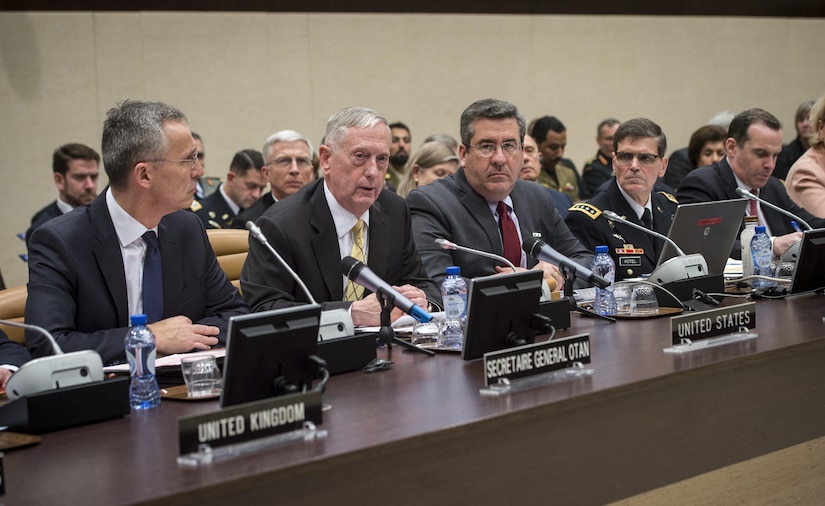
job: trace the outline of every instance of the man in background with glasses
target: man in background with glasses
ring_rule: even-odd
[[[473,103],[462,113],[460,125],[461,143],[458,151],[462,167],[453,175],[412,191],[406,199],[412,214],[414,239],[428,274],[440,283],[445,276],[445,268],[452,265],[460,266],[462,276],[470,278],[512,271],[502,263],[465,252],[444,250],[434,244],[435,239],[442,238],[460,245],[503,256],[520,269],[542,269],[546,279],[552,279],[551,287],[561,287],[562,283],[557,267],[544,262],[539,262],[523,253],[521,244],[526,236],[541,239],[561,253],[588,267],[593,257],[570,232],[562,220],[545,188],[535,183],[519,179],[523,158],[523,141],[526,129],[524,118],[513,104],[496,99],[485,99]]]
[[[264,143],[262,152],[264,164],[261,170],[264,179],[270,183],[270,192],[265,193],[260,199],[251,206],[240,213],[237,223],[242,229],[246,221],[255,221],[273,204],[293,194],[315,179],[315,172],[312,163],[313,148],[311,142],[297,131],[291,130],[282,130],[271,135]]]
[[[64,352],[95,349],[106,365],[125,361],[124,343],[130,315],[144,313],[155,336],[159,355],[206,349],[225,342],[227,321],[231,316],[248,313],[248,308],[220,268],[200,220],[187,209],[193,201],[197,179],[204,174],[186,117],[176,108],[157,102],[127,101],[108,111],[102,134],[102,155],[110,186],[90,204],[47,222],[35,231],[30,242],[28,296],[24,321],[40,326],[52,333]],[[27,345],[34,357],[52,354],[52,348],[42,336],[27,332]]]
[[[573,205],[566,219],[567,226],[591,252],[599,245],[607,245],[616,265],[616,280],[648,274],[655,268],[660,253],[664,245],[663,241],[630,226],[610,220],[601,213],[605,210],[610,210],[630,221],[667,236],[678,202],[670,193],[653,191],[658,178],[664,175],[667,169],[666,146],[666,136],[657,124],[647,118],[636,118],[622,123],[614,133],[613,170],[616,177],[609,181],[607,188],[586,202]]]

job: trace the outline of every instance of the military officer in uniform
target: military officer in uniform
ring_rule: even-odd
[[[261,153],[252,149],[245,149],[236,153],[232,160],[226,181],[222,183],[216,191],[199,202],[195,200],[190,207],[201,220],[206,228],[243,228],[242,223],[238,226],[235,221],[241,211],[250,207],[259,199],[266,186],[267,182],[262,173],[263,159]]]
[[[609,180],[613,177],[612,159],[613,143],[614,134],[621,122],[614,118],[609,118],[600,122],[597,128],[597,136],[596,140],[599,147],[595,156],[587,161],[584,166],[582,171],[583,187],[582,192],[588,196],[592,197],[597,193],[597,189],[605,182]]]
[[[678,202],[670,193],[653,191],[657,178],[665,174],[667,166],[666,149],[666,138],[660,127],[645,117],[626,121],[620,125],[614,136],[613,169],[616,177],[605,189],[587,202],[573,205],[565,221],[571,231],[591,252],[599,245],[607,245],[616,265],[616,281],[651,273],[664,246],[664,241],[633,227],[610,220],[603,214],[603,210],[610,210],[630,221],[667,236]]]

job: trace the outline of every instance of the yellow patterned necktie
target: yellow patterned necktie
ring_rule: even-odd
[[[353,244],[351,249],[350,256],[361,262],[366,264],[366,258],[364,250],[364,221],[359,219],[351,230],[353,240]],[[348,280],[345,291],[345,301],[356,301],[362,299],[364,292],[364,288],[350,280]]]

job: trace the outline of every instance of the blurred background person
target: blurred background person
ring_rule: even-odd
[[[443,133],[436,133],[430,135],[425,139],[424,143],[435,141],[441,142],[445,144],[452,149],[458,157],[459,144],[457,140],[449,134]]]
[[[206,228],[236,228],[234,222],[241,211],[250,207],[259,199],[266,188],[267,182],[261,171],[264,163],[261,153],[252,149],[245,149],[236,153],[232,160],[224,182],[219,186],[218,190],[199,202],[193,201],[191,208],[201,220]]]
[[[455,173],[458,168],[459,158],[447,144],[439,141],[431,141],[422,145],[409,161],[397,190],[398,195],[405,198],[414,188],[426,185]]]
[[[808,140],[809,148],[792,166],[785,180],[785,186],[791,199],[798,205],[820,218],[825,218],[825,95],[813,105],[810,111],[809,124],[813,126],[811,135]]]
[[[538,149],[536,141],[529,135],[525,134],[523,144],[523,159],[521,169],[519,175],[519,179],[535,182],[537,182],[541,168],[541,154]],[[573,204],[572,200],[567,194],[554,190],[550,188],[546,188],[549,193],[554,206],[563,220],[567,216],[568,210]]]
[[[817,127],[810,119],[811,114],[814,102],[810,100],[804,102],[798,106],[795,115],[795,126],[797,134],[796,138],[790,143],[783,145],[782,151],[777,159],[776,166],[772,175],[782,180],[785,180],[791,167],[811,146],[809,140]]]
[[[727,136],[727,130],[719,126],[713,125],[702,126],[692,134],[688,147],[688,156],[691,166],[691,170],[709,165],[719,161],[726,155],[724,142]]]

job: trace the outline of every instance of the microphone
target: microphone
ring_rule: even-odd
[[[678,255],[660,264],[650,275],[650,279],[661,285],[676,281],[707,275],[708,270],[705,258],[699,253],[687,255],[673,240],[666,236],[625,219],[611,210],[603,210],[602,214],[610,219],[637,229],[655,237],[662,239],[675,248]]]
[[[354,334],[354,325],[349,311],[345,309],[322,310],[320,321],[318,337],[319,341],[350,336]],[[249,220],[245,224],[246,229],[249,230],[250,234],[264,246],[277,259],[279,263],[290,275],[306,296],[310,304],[318,304],[305,284],[295,271],[291,268],[269,242],[261,230],[253,221]]]
[[[22,365],[10,378],[6,387],[6,392],[9,398],[14,399],[50,390],[54,390],[79,385],[103,381],[104,377],[102,360],[99,354],[92,350],[84,350],[68,353],[64,353],[50,333],[40,326],[18,322],[0,320],[2,324],[23,328],[37,333],[43,336],[48,340],[52,347],[54,355],[34,359]]]
[[[782,214],[790,217],[800,223],[802,223],[807,230],[811,230],[814,228],[804,220],[794,214],[752,194],[739,187],[738,186],[735,190],[737,194],[745,198],[757,201]],[[799,251],[801,244],[801,240],[796,242],[792,245],[781,255],[780,260],[784,262],[794,262],[798,257]]]
[[[392,300],[393,305],[397,307],[414,318],[416,321],[423,323],[429,322],[434,317],[425,310],[418,306],[379,277],[367,266],[362,262],[350,256],[346,256],[341,260],[340,267],[342,274],[350,280],[366,288],[375,293],[381,293]]]
[[[504,257],[491,253],[458,245],[442,238],[438,238],[433,242],[444,250],[457,250],[493,259],[504,263],[508,266],[516,273],[517,270],[513,263]]]
[[[593,284],[600,288],[605,288],[610,286],[610,282],[586,268],[573,261],[550,246],[540,239],[533,237],[525,237],[523,241],[523,250],[533,258],[560,266],[563,266],[575,274],[575,276],[589,284]]]
[[[749,199],[754,200],[769,207],[774,210],[783,214],[804,225],[807,230],[813,230],[813,227],[796,215],[750,193],[739,187],[738,186],[735,190],[740,196]]]

